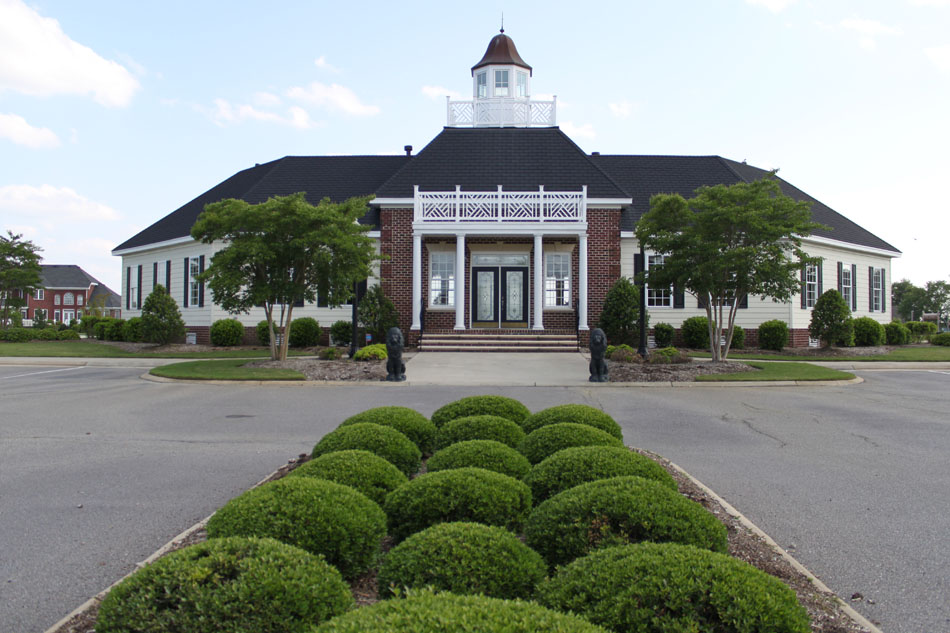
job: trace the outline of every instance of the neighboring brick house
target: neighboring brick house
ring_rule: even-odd
[[[522,60],[509,36],[495,35],[481,61],[472,68],[473,99],[447,102],[448,124],[418,155],[394,156],[287,157],[243,170],[116,247],[112,254],[122,257],[127,316],[137,316],[141,300],[157,282],[165,284],[179,303],[187,327],[202,343],[213,320],[229,316],[211,301],[195,278],[222,244],[205,245],[190,239],[190,230],[205,204],[231,197],[254,203],[304,190],[313,204],[326,197],[338,202],[355,195],[376,194],[364,222],[372,226],[382,258],[377,275],[386,295],[394,301],[409,344],[427,344],[452,334],[517,333],[526,335],[555,334],[582,346],[598,320],[608,288],[621,276],[633,277],[642,266],[662,265],[662,258],[648,252],[642,262],[633,229],[655,193],[679,193],[689,198],[698,186],[752,181],[767,175],[767,171],[716,156],[652,156],[587,154],[556,126],[556,102],[530,99],[531,68]],[[795,199],[811,201],[813,218],[833,229],[817,231],[804,241],[807,253],[822,257],[823,264],[802,270],[802,296],[784,304],[753,296],[740,308],[737,324],[751,330],[748,339],[754,345],[757,325],[776,317],[790,323],[794,345],[807,345],[811,308],[823,289],[838,287],[857,315],[889,321],[890,262],[900,251],[780,178],[783,191]],[[706,314],[695,298],[671,289],[648,289],[646,300],[652,323],[665,322],[678,327],[686,317]],[[310,304],[295,311],[295,316],[313,316],[326,326],[339,319],[350,319],[350,310]],[[239,317],[249,330],[263,317],[262,309]]]
[[[41,266],[42,287],[28,298],[28,305],[22,309],[22,315],[25,321],[31,322],[36,318],[38,309],[44,314],[47,321],[69,324],[72,320],[81,318],[84,312],[94,307],[102,307],[106,316],[121,317],[120,297],[77,265],[45,265]]]

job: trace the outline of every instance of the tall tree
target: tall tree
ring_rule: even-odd
[[[22,239],[22,235],[8,231],[6,237],[0,235],[0,327],[6,327],[13,321],[12,314],[16,313],[18,318],[20,309],[27,305],[28,297],[42,286],[40,248],[31,241]]]
[[[191,230],[192,238],[210,244],[216,242],[224,244],[198,280],[208,283],[215,302],[230,313],[246,313],[255,307],[263,307],[268,324],[272,360],[285,360],[287,355],[288,332],[295,303],[301,301],[315,302],[318,292],[333,307],[350,300],[354,283],[366,279],[371,273],[371,264],[376,258],[373,240],[366,234],[371,228],[356,221],[365,214],[370,197],[352,198],[342,203],[333,203],[327,198],[314,205],[307,203],[304,192],[287,196],[272,198],[260,204],[250,204],[241,200],[230,199],[207,205]]]
[[[636,230],[637,238],[646,249],[665,256],[662,266],[647,267],[646,281],[653,288],[675,288],[690,291],[704,304],[707,315],[713,361],[727,360],[732,339],[737,309],[750,294],[788,302],[800,289],[800,271],[804,265],[818,260],[807,256],[801,247],[802,239],[818,228],[827,228],[811,220],[810,203],[797,201],[781,193],[773,171],[768,177],[754,182],[700,187],[688,201],[678,194],[658,194],[651,198],[649,211],[639,220]],[[725,332],[725,346],[719,346]]]
[[[925,290],[927,298],[927,310],[938,314],[938,327],[945,325],[950,311],[950,283],[942,280],[930,281],[925,284]]]

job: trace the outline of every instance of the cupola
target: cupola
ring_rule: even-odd
[[[530,78],[533,70],[520,56],[513,40],[505,34],[503,27],[500,33],[492,38],[481,60],[472,68],[473,84],[473,97],[477,99],[492,98],[513,98],[526,99],[530,97]]]

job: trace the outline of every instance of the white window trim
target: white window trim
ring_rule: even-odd
[[[668,296],[668,305],[651,303],[651,289],[648,283],[646,286],[647,308],[669,309],[673,309],[674,305],[674,290],[672,286],[666,289],[660,289],[659,291],[667,290]],[[644,265],[645,271],[648,271],[650,267],[650,257],[660,257],[665,261],[665,255],[653,253],[646,253],[644,259]]]
[[[476,73],[475,80],[475,94],[476,98],[488,98],[488,93],[487,70]],[[484,84],[482,84],[484,91],[479,91],[480,85],[479,80],[484,80]]]
[[[59,310],[54,310],[54,315],[53,322],[58,323],[62,322],[61,321],[61,311]]]
[[[75,306],[75,297],[74,293],[70,292],[63,293],[63,306]]]
[[[872,290],[872,312],[882,312],[883,298],[884,289],[883,286],[883,268],[874,267],[872,270],[872,278],[871,282]]]
[[[573,298],[572,277],[573,276],[571,251],[555,250],[546,249],[544,253],[543,268],[543,309],[546,311],[569,311],[573,310]],[[549,258],[553,256],[562,256],[567,258],[568,305],[558,305],[549,303],[547,284],[549,277],[548,272]]]
[[[842,298],[844,299],[847,304],[850,311],[853,311],[853,306],[857,305],[857,304],[854,294],[856,290],[856,286],[851,264],[847,262],[841,262],[841,278],[840,282]],[[849,284],[847,285],[843,282],[846,275],[849,279]],[[850,292],[846,295],[845,290],[846,286]]]
[[[58,306],[61,305],[62,299],[61,301],[61,296],[58,294],[54,294],[54,305]]]
[[[43,301],[45,296],[45,292],[43,288],[39,288],[35,290],[34,295],[34,300],[39,301]]]
[[[810,308],[814,308],[818,298],[818,280],[819,268],[817,264],[807,264],[805,270],[805,286],[803,291],[805,292],[805,305],[806,309]],[[809,289],[813,289],[813,298],[809,298]],[[813,280],[809,279],[813,276]]]
[[[197,275],[200,274],[200,257],[189,257],[189,308],[199,308],[200,298],[200,283],[196,279]],[[132,295],[133,301],[133,305],[137,305],[134,303],[135,295],[135,288],[133,287]]]
[[[509,97],[512,95],[511,72],[509,68],[496,68],[493,72],[492,94],[496,97]],[[499,92],[499,73],[505,73],[505,79],[504,94]]]
[[[515,89],[516,97],[521,98],[529,98],[528,89],[528,73],[516,70],[515,75],[516,76]],[[523,85],[524,89],[524,94],[520,94],[520,90]]]
[[[76,298],[76,305],[78,306],[82,306],[83,304],[83,295],[77,293]]]
[[[456,266],[456,252],[454,246],[448,245],[432,245],[427,247],[429,252],[427,287],[428,285],[427,300],[427,309],[437,311],[454,311],[456,307],[457,293],[457,280],[459,271],[455,270]],[[435,304],[432,302],[433,298],[433,259],[438,255],[448,257],[453,271],[448,292],[449,301],[445,304]]]

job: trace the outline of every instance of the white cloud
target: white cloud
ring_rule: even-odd
[[[950,7],[950,0],[908,0],[909,4],[916,6],[939,7]]]
[[[627,119],[636,112],[639,108],[638,104],[624,100],[617,103],[608,103],[608,106],[613,116],[622,119]]]
[[[228,101],[223,99],[214,99],[215,108],[210,113],[211,120],[221,127],[231,124],[238,124],[248,120],[267,122],[288,125],[301,129],[308,129],[318,126],[304,109],[296,106],[289,108],[287,117],[276,112],[259,109],[249,104],[232,104]]]
[[[886,25],[878,21],[874,20],[858,18],[849,18],[841,21],[840,24],[844,29],[856,32],[861,36],[858,41],[861,46],[868,50],[872,50],[876,47],[878,36],[898,35],[902,35],[902,31],[898,28]]]
[[[32,223],[38,221],[47,226],[54,226],[59,224],[92,221],[113,221],[119,219],[119,214],[109,206],[89,199],[68,187],[57,187],[45,184],[38,187],[29,185],[9,185],[0,187],[0,214],[9,217],[29,218]]]
[[[564,121],[559,126],[566,135],[573,138],[581,138],[592,139],[596,137],[596,133],[592,124],[588,123],[579,126],[570,121]]]
[[[456,91],[451,90],[440,86],[436,86],[424,85],[421,90],[424,95],[431,99],[438,100],[442,100],[447,96],[453,99],[461,99],[462,95]]]
[[[314,65],[319,68],[325,70],[335,73],[340,73],[341,70],[332,65],[327,61],[325,56],[320,56],[314,60]]]
[[[39,128],[31,126],[23,117],[13,114],[0,114],[0,138],[5,138],[16,144],[38,149],[56,147],[60,146],[60,140],[54,132],[47,128]]]
[[[262,107],[274,107],[279,105],[283,102],[280,97],[271,93],[261,91],[254,93],[253,98],[255,104]]]
[[[938,69],[944,72],[950,72],[950,44],[946,45],[928,48],[924,51],[927,56]]]
[[[344,86],[337,84],[326,85],[320,82],[313,82],[307,87],[292,87],[285,94],[289,97],[316,106],[325,108],[332,111],[337,111],[356,116],[373,116],[379,114],[380,108],[376,106],[363,104],[352,90]]]
[[[109,107],[126,106],[140,87],[139,83],[125,67],[114,61],[104,59],[91,49],[73,40],[63,32],[57,20],[43,17],[20,0],[1,0],[0,5],[0,91],[10,90],[33,96],[48,96],[62,94],[91,95],[96,102]]]
[[[797,1],[798,0],[746,0],[746,3],[751,5],[764,7],[774,13],[781,12]]]

